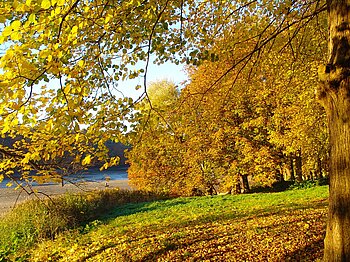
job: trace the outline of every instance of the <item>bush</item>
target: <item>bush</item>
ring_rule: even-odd
[[[273,183],[270,187],[266,186],[258,186],[252,187],[251,193],[260,193],[277,192],[281,192],[286,190],[295,182],[291,181],[280,181]]]
[[[296,182],[289,187],[288,189],[292,190],[297,189],[302,189],[311,188],[317,186],[327,185],[329,184],[329,180],[328,177],[324,177],[326,178],[322,178],[314,180],[305,180],[300,182]]]
[[[299,182],[293,181],[287,180],[289,181],[281,181],[273,183],[270,187],[266,187],[258,186],[252,187],[251,193],[258,193],[277,192],[281,192],[286,190],[303,189],[311,188],[317,186],[329,185],[329,178],[327,177],[323,177],[315,180],[306,180]]]
[[[21,253],[16,250],[28,248],[41,239],[54,238],[59,233],[69,229],[81,227],[85,230],[91,229],[94,224],[98,223],[97,219],[102,217],[107,214],[110,210],[118,206],[129,203],[147,202],[149,201],[169,198],[166,196],[161,196],[145,192],[114,189],[105,189],[107,190],[94,191],[86,193],[72,194],[65,194],[51,199],[33,200],[28,201],[21,204],[4,216],[0,222],[0,261],[8,261],[7,257],[14,253]],[[87,223],[89,225],[84,227]]]
[[[316,181],[312,180],[304,180],[306,181],[296,182],[289,187],[290,190],[299,189],[304,189],[311,188],[316,186]]]

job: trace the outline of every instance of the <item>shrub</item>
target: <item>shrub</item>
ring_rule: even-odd
[[[259,185],[257,186],[253,186],[251,190],[252,193],[260,193],[277,192],[281,192],[286,190],[290,188],[294,183],[293,181],[279,181],[274,183],[270,186],[263,186]]]
[[[317,186],[328,185],[329,183],[328,177],[324,177],[326,178],[322,178],[315,180],[305,180],[300,182],[296,182],[289,187],[288,189],[292,189],[290,190],[297,189],[302,189],[311,188]]]
[[[7,261],[7,257],[14,253],[21,253],[16,251],[22,248],[24,249],[29,247],[41,239],[53,238],[58,234],[66,230],[81,227],[85,230],[91,228],[91,225],[98,223],[97,219],[102,217],[108,213],[113,208],[129,203],[147,202],[149,201],[169,198],[166,196],[161,196],[146,192],[115,189],[107,189],[85,193],[71,194],[66,194],[49,199],[38,199],[25,202],[19,205],[14,209],[5,215],[0,222],[0,261]],[[82,227],[87,224],[90,226]]]

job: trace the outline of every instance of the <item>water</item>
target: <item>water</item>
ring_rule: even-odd
[[[75,180],[76,179],[79,180],[88,181],[92,181],[96,182],[101,181],[106,181],[107,177],[110,180],[126,180],[128,179],[127,172],[127,167],[121,168],[123,167],[115,167],[117,168],[112,168],[107,170],[101,171],[98,169],[90,169],[86,171],[80,175],[76,176]],[[74,179],[74,177],[69,177]]]
[[[68,180],[72,182],[84,182],[82,181],[91,182],[99,182],[109,180],[126,180],[128,179],[127,172],[127,167],[115,167],[107,170],[101,171],[97,168],[93,168],[83,172],[81,174],[73,175],[65,178]],[[5,178],[0,184],[0,188],[5,188],[7,183],[11,181],[10,180]],[[53,184],[55,183],[45,183],[45,185]],[[37,185],[37,183],[32,183],[32,185]]]

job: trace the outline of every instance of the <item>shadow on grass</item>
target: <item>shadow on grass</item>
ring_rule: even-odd
[[[156,258],[164,256],[170,252],[182,250],[190,250],[189,254],[196,253],[196,258],[213,261],[226,260],[223,258],[229,254],[233,261],[265,261],[314,261],[322,258],[323,250],[323,237],[324,233],[322,227],[322,213],[317,218],[318,222],[310,228],[310,232],[302,226],[307,224],[308,216],[296,215],[295,211],[309,208],[316,209],[325,207],[320,204],[318,205],[308,205],[297,209],[293,209],[288,212],[277,212],[248,216],[243,216],[235,220],[230,219],[226,220],[222,218],[221,221],[215,217],[216,224],[202,222],[202,228],[197,225],[201,223],[197,220],[194,228],[200,232],[192,235],[187,235],[184,243],[179,238],[168,238],[165,245],[158,249],[145,255],[140,261],[154,261]],[[246,225],[252,220],[258,220],[262,221],[271,219],[275,215],[285,218],[277,223],[273,221],[269,224],[250,228]],[[228,228],[226,232],[216,230],[217,223],[226,226],[222,228]],[[264,243],[266,239],[272,239],[268,249]],[[238,225],[243,225],[243,229],[236,226],[230,227],[232,222]],[[200,256],[200,249],[204,252],[210,250],[207,254]],[[248,231],[253,231],[254,236],[249,236]],[[191,225],[186,227],[190,229]],[[180,231],[182,227],[178,227]]]
[[[233,199],[226,199],[224,198],[219,200],[228,201],[225,212],[215,213],[214,214],[206,213],[205,216],[201,216],[194,221],[189,218],[188,220],[178,221],[175,216],[173,226],[182,226],[194,223],[196,224],[201,223],[206,223],[212,221],[218,221],[230,219],[242,219],[248,217],[259,217],[268,216],[272,214],[282,214],[286,211],[294,210],[315,209],[328,206],[328,203],[326,199],[311,202],[306,204],[294,203],[284,203],[257,208],[255,207],[251,210],[247,212],[239,209],[229,209],[234,206],[234,202],[240,202]],[[100,218],[101,221],[106,223],[118,217],[141,214],[142,213],[153,212],[157,213],[169,209],[178,208],[182,206],[185,208],[188,204],[188,208],[198,209],[199,215],[202,211],[200,206],[210,205],[205,202],[196,206],[190,207],[194,198],[188,198],[166,199],[137,203],[133,203],[122,205],[111,210]]]
[[[195,254],[196,259],[210,261],[313,261],[322,258],[323,242],[322,232],[319,232],[313,228],[311,233],[307,233],[303,232],[303,228],[295,225],[302,223],[304,218],[296,216],[292,212],[283,216],[287,221],[281,221],[267,225],[254,228],[250,228],[247,225],[251,219],[257,219],[257,216],[235,220],[236,226],[230,227],[233,221],[220,221],[227,231],[217,230],[217,224],[208,223],[201,226],[188,226],[184,229],[191,232],[181,239],[171,234],[167,239],[162,241],[161,246],[146,254],[139,261],[154,261],[158,258],[163,257],[168,257],[171,252],[177,253],[176,259],[186,254],[189,258],[190,254]],[[261,215],[260,220],[269,219],[269,215]],[[264,242],[267,239],[272,239],[268,248]],[[254,231],[253,237],[246,231]],[[311,238],[311,234],[316,234],[316,239]],[[290,239],[284,242],[287,235]],[[228,255],[232,260],[226,260]],[[294,220],[288,221],[291,216]],[[182,227],[178,230],[184,230]],[[194,232],[191,231],[195,228]],[[285,244],[284,247],[281,243]]]
[[[322,259],[323,255],[324,243],[323,239],[319,240],[317,240],[311,242],[305,246],[294,251],[290,253],[288,253],[283,256],[281,261],[305,261],[303,262],[310,261],[315,261],[319,259]]]
[[[151,201],[147,201],[139,203],[131,203],[123,205],[119,207],[117,207],[109,212],[103,217],[101,218],[107,221],[122,216],[126,216],[133,215],[139,213],[150,212],[155,211],[159,211],[167,209],[177,207],[175,206],[185,205],[189,203],[189,200],[179,198],[177,199],[163,199]]]
[[[284,215],[295,211],[307,209],[318,209],[326,206],[327,202],[323,200],[304,204],[298,204],[292,198],[290,203],[273,200],[269,205],[270,196],[253,195],[235,196],[225,196],[169,199],[169,197],[139,192],[115,191],[105,191],[89,196],[88,200],[84,197],[66,196],[55,203],[69,219],[76,218],[78,224],[84,228],[92,221],[96,219],[106,224],[118,217],[148,213],[145,217],[154,218],[157,222],[154,227],[143,227],[138,231],[133,232],[127,228],[125,233],[131,236],[127,241],[138,248],[141,239],[152,238],[161,242],[153,251],[145,252],[141,261],[153,261],[155,257],[162,256],[166,253],[188,248],[192,250],[187,254],[198,251],[198,243],[208,243],[215,242],[211,246],[216,248],[216,242],[230,234],[233,239],[238,233],[234,231],[230,232],[215,232],[215,225],[224,224],[231,228],[230,223],[240,223],[245,224],[256,219],[267,218],[272,215]],[[123,243],[116,241],[115,243],[103,245],[97,250],[85,255],[90,259],[110,248],[116,248]],[[294,249],[289,256],[297,257],[307,251],[308,247],[301,246],[299,251]],[[126,260],[133,257],[129,250],[121,250],[117,253]],[[279,230],[279,225],[274,225],[270,227],[261,227],[257,230],[274,231]],[[217,245],[217,250],[213,251],[213,257],[223,255]],[[189,232],[194,228],[202,229],[200,234]],[[174,236],[179,232],[188,232],[189,236]],[[291,225],[295,222],[285,221],[283,226]],[[126,219],[126,223],[130,223],[132,229],[133,219]],[[166,239],[159,239],[158,235],[167,235]],[[247,208],[251,202],[255,204],[251,209]],[[315,244],[307,243],[313,247],[318,244],[317,240]],[[162,219],[166,217],[166,223],[162,224]],[[90,229],[81,231],[87,234]],[[234,249],[228,249],[228,252],[234,252]],[[14,223],[16,230],[18,230],[18,225]],[[65,224],[62,230],[70,225]],[[251,245],[248,240],[246,246]],[[278,194],[276,198],[282,198]],[[29,209],[28,214],[33,212]],[[27,232],[29,227],[25,226]],[[287,252],[285,258],[289,257]]]
[[[315,210],[324,209],[327,205],[327,201],[324,199],[307,203],[280,203],[264,206],[254,208],[250,210],[228,209],[242,198],[225,197],[216,200],[227,202],[227,212],[221,212],[213,213],[202,211],[201,215],[194,221],[191,216],[177,217],[177,212],[170,212],[174,216],[171,223],[163,224],[158,223],[155,227],[142,229],[142,232],[129,232],[132,238],[127,241],[137,247],[142,240],[150,237],[162,243],[149,252],[145,252],[140,261],[153,261],[158,257],[164,256],[170,252],[183,252],[186,256],[183,260],[190,258],[192,253],[197,252],[199,248],[207,245],[214,250],[211,254],[207,254],[206,259],[220,260],[226,254],[231,252],[233,257],[238,250],[229,246],[235,245],[234,241],[240,242],[242,238],[247,238],[247,232],[238,232],[235,228],[231,226],[231,223],[246,225],[251,221],[262,221],[270,219],[273,215],[283,218],[275,223],[253,227],[253,232],[258,240],[263,236],[271,238],[279,237],[280,233],[288,236],[288,230],[294,229],[293,233],[306,230],[301,226],[309,217],[297,216],[305,210],[310,210],[311,214]],[[106,223],[118,217],[141,214],[145,212],[155,212],[149,216],[157,217],[157,212],[169,209],[186,208],[197,208],[199,214],[201,211],[201,206],[215,204],[215,202],[199,202],[193,206],[193,198],[180,198],[169,200],[160,200],[153,202],[148,202],[128,204],[115,208],[107,215],[102,217],[101,221]],[[322,240],[319,235],[317,239],[308,239],[298,246],[291,249],[283,249],[283,253],[279,254],[280,261],[311,261],[322,257]],[[235,261],[242,261],[247,259],[246,256],[250,259],[252,254],[258,256],[263,256],[263,251],[255,250],[251,250],[251,246],[258,245],[259,241],[254,243],[246,239],[245,247],[248,250],[238,251],[243,253],[241,260],[239,258]],[[104,246],[88,255],[89,259],[103,252],[109,248],[115,248],[123,243],[117,243],[113,246]],[[119,254],[125,258],[133,258],[130,250],[120,250]],[[226,238],[229,244],[225,251],[220,250],[221,246],[217,243]],[[215,227],[219,224],[231,228],[230,230],[217,232]],[[159,235],[164,234],[164,232],[170,232],[166,239],[160,239],[156,237]],[[186,232],[185,236],[176,237],[177,232]],[[194,227],[200,233],[191,233]],[[295,225],[301,222],[300,228]],[[297,233],[292,237],[299,237]],[[185,254],[183,250],[190,250]],[[240,245],[238,248],[245,248]],[[206,200],[211,200],[208,196]],[[178,254],[177,258],[182,255]]]

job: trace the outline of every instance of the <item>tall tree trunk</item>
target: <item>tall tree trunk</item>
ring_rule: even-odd
[[[291,174],[290,164],[289,166],[285,166],[283,169],[283,175],[281,176],[284,176],[284,180],[292,180],[292,174],[291,176],[292,172]]]
[[[323,177],[322,174],[322,162],[319,156],[318,158],[317,156],[316,169],[315,171],[316,179],[321,179]]]
[[[301,150],[298,150],[298,152],[296,156],[295,167],[295,176],[297,181],[300,182],[303,180],[302,173],[302,159]]]
[[[295,176],[294,161],[294,156],[293,154],[290,158],[290,167],[291,175],[290,179],[291,181],[295,181]]]
[[[285,178],[283,170],[277,170],[277,175],[276,173],[277,177],[277,180],[280,182],[284,182],[285,180]]]
[[[248,175],[241,175],[241,193],[248,193],[250,190],[249,182],[248,179]]]
[[[241,183],[240,174],[238,174],[237,177],[236,177],[234,182],[235,182],[233,186],[232,185],[231,194],[240,194],[242,189],[241,187]]]
[[[350,261],[350,157],[350,23],[350,0],[327,0],[329,20],[329,60],[327,65],[319,70],[320,78],[323,83],[319,91],[318,95],[327,113],[330,135],[330,185],[329,206],[324,256],[324,261]]]

